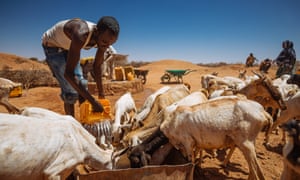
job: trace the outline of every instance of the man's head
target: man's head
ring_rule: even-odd
[[[105,16],[101,18],[100,19],[97,24],[97,28],[98,36],[97,42],[98,48],[105,50],[111,45],[116,42],[117,39],[119,34],[119,30],[120,30],[118,21],[113,17],[109,16]]]
[[[100,18],[97,24],[97,27],[98,31],[100,34],[106,31],[107,30],[109,30],[113,35],[118,36],[120,28],[119,29],[119,24],[117,20],[114,17],[110,16],[105,16],[101,18]]]
[[[285,48],[289,48],[289,42],[290,41],[286,40],[282,42],[282,48],[287,49]]]

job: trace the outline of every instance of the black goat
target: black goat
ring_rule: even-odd
[[[130,161],[132,169],[133,168],[137,168],[148,165],[151,159],[152,154],[161,146],[165,144],[169,141],[167,137],[158,129],[157,131],[156,131],[148,138],[140,144],[136,146],[131,148],[128,152],[128,157]]]
[[[283,154],[284,160],[283,158],[284,166],[284,171],[283,171],[281,179],[288,179],[286,180],[293,179],[299,179],[300,177],[300,126],[300,120],[294,120],[294,119],[282,125],[283,129],[288,132],[289,140],[283,149]]]
[[[296,84],[299,88],[300,86],[300,74],[292,74],[288,80],[287,81],[288,84]]]

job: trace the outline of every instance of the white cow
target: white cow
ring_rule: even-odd
[[[112,150],[105,151],[97,146],[95,142],[95,138],[87,131],[82,127],[80,123],[70,116],[56,114],[50,113],[49,118],[41,115],[48,110],[30,114],[27,108],[27,115],[13,115],[0,113],[0,179],[66,179],[78,164],[86,164],[93,168],[98,170],[107,169],[112,169],[112,165],[111,160]],[[37,108],[32,110],[36,112]]]
[[[243,153],[249,165],[249,179],[265,179],[257,161],[254,142],[258,134],[264,125],[272,123],[272,118],[259,103],[245,98],[231,97],[224,97],[222,98],[213,100],[193,106],[179,106],[174,112],[169,114],[160,127],[161,131],[166,135],[172,145],[179,149],[195,164],[195,153],[199,153],[194,150],[210,149],[216,149],[237,146]]]

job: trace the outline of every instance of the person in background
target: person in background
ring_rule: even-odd
[[[103,106],[99,103],[94,98],[87,90],[87,81],[83,76],[82,70],[80,66],[80,55],[82,49],[86,49],[97,48],[93,66],[98,92],[98,99],[104,99],[104,90],[103,90],[101,66],[104,60],[104,53],[109,47],[117,41],[120,29],[118,21],[113,16],[104,16],[99,19],[97,24],[79,18],[64,20],[57,23],[42,35],[42,44],[46,58],[46,61],[55,77],[58,81],[61,89],[61,97],[64,102],[64,109],[66,114],[74,116],[74,105],[78,99],[80,104],[87,100],[90,102],[95,112],[103,112]]]
[[[80,60],[80,64],[82,69],[83,75],[84,78],[88,80],[89,78],[88,73],[90,73],[90,74],[94,81],[95,81],[95,76],[93,68],[94,59],[95,58],[91,56],[89,57],[83,58]],[[108,69],[108,63],[109,61],[109,65],[115,63],[111,60],[112,55],[117,53],[117,52],[113,46],[109,46],[109,48],[105,51],[104,56],[104,61],[101,67],[102,72],[102,76],[108,76],[109,73],[112,73],[110,69]]]
[[[276,77],[279,77],[284,74],[294,74],[295,72],[296,55],[295,51],[293,47],[293,42],[288,40],[282,42],[282,50],[274,61],[277,64],[278,68],[276,72]]]
[[[113,54],[117,54],[117,52],[113,46],[110,46],[106,51],[104,56],[105,58],[104,57],[104,62],[102,68],[102,72],[103,74],[101,75],[111,80],[113,79],[114,75],[114,63],[115,63],[114,61]]]
[[[272,60],[268,58],[266,59],[265,59],[260,63],[259,70],[264,73],[268,73],[268,71],[272,64]]]
[[[254,62],[258,60],[253,56],[253,53],[250,53],[246,60],[246,67],[253,67]]]

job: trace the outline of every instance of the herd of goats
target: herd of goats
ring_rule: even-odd
[[[203,152],[209,150],[230,149],[222,165],[227,165],[235,149],[240,149],[249,165],[249,174],[248,179],[265,179],[256,157],[255,140],[261,131],[265,130],[265,146],[269,146],[269,137],[281,124],[281,129],[288,133],[287,137],[284,132],[282,139],[284,143],[283,154],[284,169],[281,175],[281,179],[296,179],[300,177],[300,122],[299,118],[300,102],[300,75],[284,75],[276,79],[271,79],[263,74],[254,72],[254,76],[246,76],[245,74],[238,78],[228,76],[220,77],[216,75],[208,74],[201,77],[201,89],[191,92],[188,86],[184,84],[169,86],[164,86],[148,96],[141,108],[137,109],[134,100],[129,92],[121,96],[116,102],[114,108],[114,119],[110,124],[100,125],[95,128],[96,133],[88,131],[77,120],[70,116],[60,114],[46,109],[34,107],[26,107],[19,109],[8,102],[9,93],[13,88],[14,82],[0,77],[0,104],[6,107],[9,113],[0,113],[0,179],[64,179],[70,176],[76,167],[81,164],[91,170],[108,170],[145,167],[146,166],[168,164],[167,159],[173,149],[179,151],[177,155],[196,166],[193,167],[201,168]],[[216,152],[211,154],[214,158]]]

